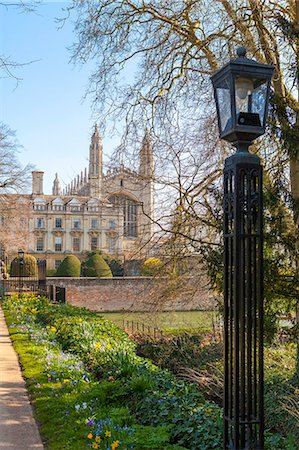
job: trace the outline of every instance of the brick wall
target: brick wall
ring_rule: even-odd
[[[213,293],[203,283],[199,283],[193,278],[181,278],[177,281],[166,279],[157,279],[148,277],[100,278],[60,278],[47,278],[47,283],[66,288],[66,299],[67,303],[77,306],[86,307],[93,310],[102,311],[142,311],[165,310],[186,310],[209,309],[213,308],[215,302]]]

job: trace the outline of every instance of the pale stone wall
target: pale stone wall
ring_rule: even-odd
[[[57,198],[54,196],[44,196],[40,199],[45,201],[45,207],[41,210],[34,210],[29,222],[29,231],[30,239],[29,246],[27,251],[38,258],[43,259],[47,259],[47,267],[52,270],[55,266],[55,260],[61,260],[68,254],[73,254],[82,259],[86,251],[91,251],[91,236],[98,236],[98,249],[111,254],[110,248],[109,239],[113,238],[115,241],[115,249],[113,254],[117,255],[121,255],[123,250],[122,241],[123,217],[122,212],[117,208],[106,202],[99,202],[98,211],[90,211],[86,205],[89,199],[88,197],[80,197],[80,211],[73,211],[69,208],[65,206],[72,197],[62,197],[64,205],[62,210],[56,210],[52,202]],[[38,237],[44,237],[44,251],[36,251],[36,241]],[[55,252],[55,237],[61,237],[62,241],[62,248],[61,252]],[[76,252],[73,248],[73,237],[80,237],[80,251]],[[59,217],[62,221],[62,228],[55,228],[55,219]],[[93,229],[91,225],[91,219],[98,219],[98,228]],[[74,219],[80,219],[80,228],[74,229]],[[44,227],[38,227],[37,225],[37,219],[43,219]],[[115,229],[111,230],[110,223],[112,219],[115,223]]]
[[[182,311],[185,310],[202,310],[213,309],[215,306],[215,296],[206,286],[196,286],[195,279],[189,278],[181,279],[179,289],[175,293],[174,286],[166,279],[157,279],[149,277],[129,277],[119,278],[116,277],[112,278],[47,278],[47,285],[61,286],[66,288],[66,300],[69,304],[86,308],[98,311],[141,311],[170,310]]]

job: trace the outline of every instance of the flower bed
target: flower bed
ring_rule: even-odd
[[[207,401],[195,386],[177,379],[169,371],[160,369],[149,360],[135,354],[135,345],[124,332],[95,312],[66,305],[52,306],[45,298],[24,295],[21,299],[14,297],[5,301],[3,306],[15,347],[20,355],[28,387],[47,448],[52,450],[89,448],[113,450],[117,449],[202,450],[220,449],[222,445],[222,411],[216,404]],[[293,450],[291,446],[287,446],[280,440],[278,449]],[[273,436],[269,436],[267,447],[273,449]]]
[[[16,297],[4,301],[3,306],[15,347],[20,355],[28,387],[46,445],[50,449],[74,449],[95,448],[111,450],[120,449],[189,449],[204,450],[219,449],[221,445],[221,410],[214,404],[205,402],[203,396],[192,386],[179,381],[167,371],[159,369],[148,360],[137,356],[135,352],[135,345],[126,334],[110,322],[101,318],[98,314],[84,309],[67,306],[51,306],[46,299],[32,296],[24,296],[20,299]],[[207,427],[212,426],[214,431],[209,438]]]

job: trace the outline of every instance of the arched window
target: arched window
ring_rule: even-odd
[[[130,198],[126,196],[120,195],[114,195],[109,197],[109,201],[115,205],[122,206],[123,210],[124,218],[124,237],[137,237],[138,233],[137,232],[137,209],[138,203]]]

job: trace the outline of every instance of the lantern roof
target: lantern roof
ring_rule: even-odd
[[[223,77],[229,72],[236,73],[242,75],[262,77],[271,77],[274,70],[274,66],[266,64],[260,63],[252,59],[246,58],[246,53],[247,51],[245,47],[239,47],[237,50],[238,57],[235,59],[230,61],[222,67],[213,73],[212,77],[211,77],[213,81]]]

